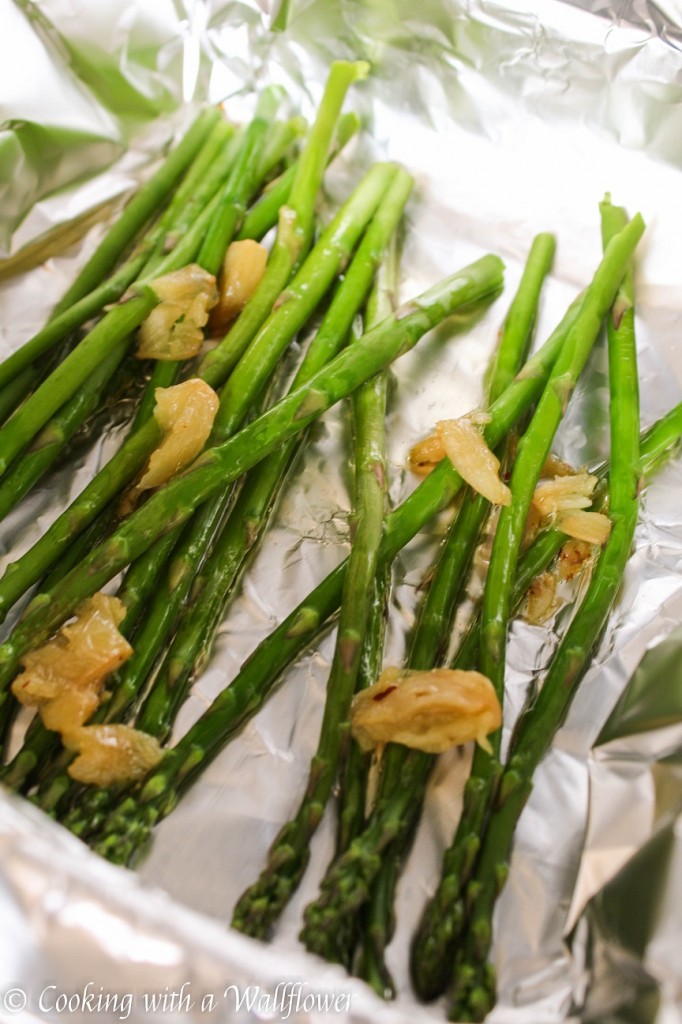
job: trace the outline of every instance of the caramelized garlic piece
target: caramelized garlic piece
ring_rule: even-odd
[[[478,672],[446,669],[424,671],[389,668],[382,672],[379,682],[355,695],[351,716],[352,733],[365,751],[392,741],[431,753],[440,753],[454,746],[474,740],[489,750],[487,735],[500,727],[502,716],[499,700],[489,679]]]
[[[439,421],[436,426],[437,433],[441,440],[446,454],[463,480],[490,502],[497,505],[509,505],[511,501],[511,491],[499,478],[500,462],[487,445],[477,425],[471,417],[462,417],[458,419]]]
[[[560,512],[556,520],[556,527],[568,536],[580,541],[584,541],[590,544],[601,545],[605,544],[609,537],[611,530],[611,521],[607,515],[597,512],[577,510]]]
[[[268,253],[264,246],[253,240],[247,239],[231,243],[226,252],[218,282],[219,300],[211,313],[210,320],[211,329],[217,332],[225,330],[231,321],[237,317],[258,287],[265,271]]]
[[[446,455],[442,440],[438,434],[434,433],[414,445],[410,450],[408,458],[409,469],[415,474],[423,477],[427,476]]]
[[[138,358],[171,361],[189,359],[197,354],[203,343],[203,328],[208,321],[209,311],[219,300],[215,277],[196,264],[191,264],[154,280],[150,286],[161,301],[151,312],[140,327],[138,348],[136,354]]]
[[[218,396],[208,384],[196,377],[180,384],[155,391],[156,403],[153,415],[164,432],[163,441],[152,454],[146,471],[134,489],[138,492],[160,486],[193,461],[202,450],[210,434],[219,403]]]
[[[12,691],[21,704],[39,707],[47,727],[62,731],[62,722],[71,727],[81,724],[97,706],[105,677],[120,666],[132,653],[132,648],[117,629],[125,615],[125,607],[119,599],[101,594],[96,594],[77,608],[75,621],[65,625],[55,637],[39,648],[26,654],[22,659],[24,670],[13,682]],[[48,725],[48,720],[60,724]]]
[[[585,472],[569,475],[556,476],[553,480],[541,481],[535,488],[532,503],[541,515],[546,518],[566,510],[589,508],[592,502],[592,495],[597,481],[596,477]]]
[[[93,725],[75,729],[64,736],[65,746],[78,754],[68,768],[69,775],[77,781],[102,787],[134,781],[142,777],[159,763],[163,756],[163,751],[157,740],[150,735],[124,725]]]
[[[549,571],[540,574],[533,579],[527,593],[523,610],[523,618],[532,625],[540,625],[547,621],[557,609],[560,603],[557,596],[557,578],[554,573]]]
[[[584,541],[571,538],[562,547],[559,554],[557,568],[557,575],[559,580],[568,581],[573,579],[581,573],[588,567],[594,556],[595,550],[593,545]]]

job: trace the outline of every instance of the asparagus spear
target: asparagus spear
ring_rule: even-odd
[[[338,810],[337,819],[336,856],[340,855],[362,829],[365,818],[367,786],[372,755],[361,750],[358,744],[351,738],[347,755],[343,764],[337,801]],[[356,690],[366,688],[378,678],[381,670],[386,629],[392,570],[391,561],[385,560],[377,569],[369,595],[370,605],[367,629],[358,667]],[[397,234],[394,234],[384,260],[368,309],[368,315],[375,316],[375,307],[394,308],[397,300],[398,268],[399,263]]]
[[[105,250],[101,257],[96,253],[72,287],[61,301],[47,326],[0,364],[0,388],[13,380],[17,374],[31,365],[45,352],[76,329],[110,302],[116,302],[138,274],[157,241],[157,233],[153,229],[128,260],[105,284],[97,286],[97,279],[102,280],[109,271],[109,236],[104,241]],[[157,204],[161,202],[173,183],[195,154],[218,117],[218,111],[213,110],[204,112],[158,174],[162,179]],[[118,234],[118,225],[125,220],[126,225],[121,237],[127,234],[129,223],[134,222],[133,236],[140,225],[137,221],[137,212],[132,219],[128,213],[131,203],[112,232]],[[79,299],[74,298],[90,280],[96,281],[93,290],[87,289]],[[155,176],[149,183],[155,193],[158,186]],[[166,170],[169,164],[172,172],[169,179]],[[94,260],[94,268],[88,269]]]
[[[277,224],[280,208],[287,204],[292,187],[298,172],[299,161],[296,161],[278,178],[267,186],[263,194],[246,215],[238,236],[239,239],[261,239]],[[353,113],[348,113],[341,116],[338,121],[335,139],[329,155],[329,164],[336,156],[358,130],[360,125],[357,115]]]
[[[53,316],[63,312],[93,290],[112,270],[128,246],[135,238],[141,228],[165,200],[185,170],[207,140],[220,116],[216,107],[200,113],[179,145],[173,150],[160,169],[134,195],[118,220],[110,230],[56,307]]]
[[[507,625],[509,616],[511,587],[528,511],[536,483],[569,399],[595,340],[601,323],[614,300],[631,254],[644,229],[642,218],[637,215],[611,242],[592,283],[586,291],[577,321],[565,348],[556,363],[534,416],[519,444],[510,482],[512,503],[501,510],[495,535],[482,607],[481,636],[481,671],[491,679],[501,700],[504,687],[504,671]],[[618,247],[622,249],[626,261],[609,268],[608,254]],[[499,748],[499,734],[491,744],[496,752]]]
[[[321,103],[293,181],[287,205],[280,213],[280,224],[264,276],[257,290],[224,340],[205,357],[200,366],[200,374],[212,387],[214,380],[225,380],[267,317],[281,292],[286,286],[292,272],[307,251],[313,232],[313,214],[316,197],[321,183],[336,122],[348,88],[353,82],[366,76],[368,68],[364,62],[336,62],[332,65]]]
[[[14,464],[10,471],[0,484],[0,521],[4,518],[32,488],[59,457],[68,441],[75,435],[87,418],[99,404],[109,382],[123,360],[128,346],[125,338],[103,360],[80,391],[58,411],[37,436],[31,447],[20,461]]]
[[[634,324],[633,279],[630,269],[614,299],[612,312],[607,322],[610,389],[611,467],[609,478],[609,511],[613,530],[600,555],[584,597],[553,658],[539,695],[526,705],[512,736],[509,758],[500,781],[496,805],[487,822],[474,876],[467,888],[470,905],[467,932],[455,958],[452,1020],[482,1020],[494,1002],[494,971],[487,962],[492,936],[491,918],[495,900],[505,882],[516,823],[532,789],[532,776],[563,720],[605,626],[619,589],[631,548],[637,521],[640,472],[639,404]],[[601,205],[604,248],[627,221],[624,210],[612,206],[608,197]]]
[[[282,828],[269,851],[266,865],[256,882],[248,888],[237,903],[232,920],[233,927],[255,937],[266,937],[299,884],[309,861],[309,845],[322,817],[350,739],[350,706],[355,687],[370,613],[386,504],[386,462],[385,441],[386,377],[385,371],[362,385],[352,396],[355,457],[355,502],[353,539],[344,582],[336,643],[327,685],[327,695],[317,750],[312,758],[306,790],[294,815]],[[366,317],[366,328],[374,326],[388,310],[375,306]]]

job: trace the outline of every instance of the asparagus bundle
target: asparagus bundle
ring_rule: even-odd
[[[65,297],[35,348],[12,366],[0,396],[0,414],[34,393],[0,431],[0,515],[8,512],[46,471],[99,403],[128,352],[130,331],[157,299],[149,285],[155,275],[190,258],[216,269],[229,239],[260,236],[279,219],[279,229],[262,286],[226,338],[201,361],[198,374],[215,386],[225,383],[209,449],[194,465],[162,488],[116,527],[116,501],[160,439],[151,413],[153,390],[177,380],[179,365],[157,364],[125,446],[52,533],[0,581],[0,613],[6,612],[51,565],[51,573],[0,651],[0,695],[5,729],[13,718],[6,691],[22,657],[50,636],[81,602],[128,566],[120,592],[127,610],[123,626],[137,651],[93,721],[119,721],[150,688],[134,724],[165,738],[207,652],[227,601],[267,518],[304,429],[331,405],[359,388],[354,400],[357,412],[367,395],[384,402],[374,375],[454,309],[489,300],[500,289],[500,261],[488,256],[389,317],[339,357],[338,347],[410,187],[405,173],[378,166],[359,217],[347,206],[313,249],[313,209],[343,95],[365,68],[344,63],[334,69],[307,148],[245,216],[247,207],[301,125],[273,123],[276,96],[265,97],[253,126],[237,133],[208,114],[184,149],[188,173],[175,198],[110,280],[122,291],[139,276],[140,292],[107,315],[76,347],[61,317],[100,289],[90,272]],[[341,603],[340,632],[320,747],[303,804],[275,846],[266,872],[238,906],[236,922],[254,934],[266,934],[304,871],[311,840],[347,744],[348,704],[361,657],[379,664],[386,575],[393,557],[457,492],[463,481],[446,459],[381,526],[378,502],[367,504],[356,540],[365,575],[358,575],[355,556],[325,579],[259,648],[200,720],[138,785],[83,793],[65,773],[69,759],[46,729],[33,725],[23,750],[3,771],[5,781],[20,787],[42,780],[37,798],[51,811],[70,799],[69,826],[109,859],[127,864],[140,852],[151,830],[271,693],[283,669],[332,620]],[[616,288],[642,227],[637,218],[613,243],[593,285],[549,342],[514,381],[537,295],[532,296],[513,348],[513,316],[495,368],[487,443],[497,448],[546,387],[512,472],[512,510],[503,512],[482,626],[483,661],[502,690],[506,625],[521,593],[556,553],[565,535],[547,529],[517,566],[520,530],[540,462]],[[495,886],[502,876],[516,821],[543,749],[538,727],[523,718],[508,766],[477,752],[465,803],[465,843],[456,849],[456,879],[439,891],[440,936],[422,988],[427,996],[439,986],[467,905],[474,914],[457,965],[454,1013],[476,1017],[492,1004],[495,984],[485,964]],[[339,849],[346,876],[330,874],[341,901],[324,882],[321,928],[336,931],[316,945],[347,963],[357,935],[348,913],[368,897],[360,970],[382,992],[391,986],[382,955],[391,933],[394,891],[422,798],[432,758],[394,748],[388,751],[377,811],[364,827],[362,802],[365,768],[352,754],[344,781]],[[412,650],[416,664],[442,660],[454,604],[488,509],[485,499],[467,493],[428,596]],[[304,326],[351,254],[370,217],[370,226],[287,397],[239,430],[294,334]],[[619,549],[599,560],[607,579],[592,601],[592,616],[607,615],[628,529],[633,529],[633,464],[615,463],[611,506],[622,511]],[[633,458],[633,345],[613,342],[624,362],[612,371],[614,445],[620,438]],[[148,222],[151,201],[146,215],[119,232],[115,255],[99,259],[100,273],[110,273]],[[680,432],[679,408],[654,429],[651,451],[661,452]],[[59,341],[68,339],[47,381],[30,354]],[[470,630],[457,663],[477,665],[478,628]],[[549,695],[543,721],[559,722],[567,701]],[[374,467],[357,487],[378,492],[381,484]],[[583,621],[580,652],[596,627]],[[248,468],[252,469],[239,496],[231,488]],[[382,430],[376,405],[370,415],[377,437]],[[617,303],[619,317],[629,300],[626,293]]]
[[[269,457],[249,475],[210,556],[193,583],[194,602],[187,607],[177,633],[164,656],[141,710],[136,717],[137,727],[156,736],[166,733],[185,697],[197,662],[203,663],[227,601],[246,558],[265,528],[275,496],[299,443],[294,441]],[[381,203],[310,346],[292,383],[293,388],[300,384],[339,349],[366,294],[381,253],[400,215],[411,186],[411,180],[405,172],[399,171]],[[136,652],[117,678],[110,699],[103,710],[107,721],[118,721],[138,694],[141,682],[163,646],[154,639],[137,644]],[[70,781],[62,775],[41,798],[41,805],[53,811]],[[139,561],[126,579],[124,600],[130,616],[130,577],[141,575]]]
[[[444,542],[442,551],[428,583],[427,595],[420,609],[411,649],[409,662],[411,667],[428,668],[444,664],[454,617],[483,524],[490,511],[491,503],[468,487],[463,496],[462,503]],[[385,963],[384,954],[394,928],[393,902],[404,859],[417,823],[424,796],[420,786],[421,772],[417,769],[412,790],[411,821],[404,820],[401,840],[395,839],[382,858],[382,865],[368,895],[358,971],[382,997],[394,992],[394,985]],[[543,283],[549,271],[554,254],[555,240],[551,234],[540,234],[533,240],[524,272],[501,331],[500,342],[491,366],[488,395],[490,401],[497,399],[519,371],[530,345]],[[381,779],[379,799],[389,794],[403,762],[409,756],[406,749],[397,748],[386,754],[386,766]]]
[[[353,538],[344,583],[335,649],[327,685],[327,698],[317,749],[312,758],[306,790],[294,815],[282,828],[270,849],[266,865],[258,879],[241,897],[235,909],[232,926],[255,937],[267,936],[304,874],[310,854],[310,843],[324,812],[349,743],[351,700],[356,687],[361,658],[373,605],[373,588],[385,515],[387,480],[385,425],[386,397],[386,375],[384,371],[365,383],[353,394],[353,423],[355,435],[355,497]],[[364,324],[370,329],[388,313],[386,304],[368,305]]]
[[[586,593],[553,658],[539,694],[529,702],[515,728],[508,759],[500,779],[494,811],[488,819],[474,874],[466,889],[469,895],[468,922],[464,939],[455,956],[452,1020],[482,1020],[494,1002],[495,976],[487,961],[492,935],[491,917],[494,902],[506,878],[515,825],[531,791],[533,774],[564,717],[605,625],[626,568],[637,522],[640,463],[638,382],[634,328],[633,278],[630,270],[625,276],[608,321],[608,349],[609,355],[611,462],[608,485],[611,532],[597,562]],[[627,219],[624,210],[613,207],[608,199],[602,206],[602,228],[605,248]]]
[[[223,396],[221,433],[228,433],[228,422],[238,423],[265,372],[264,353],[270,349],[269,364],[309,313],[329,283],[330,276],[348,251],[376,201],[386,177],[394,174],[393,168],[377,166],[321,239],[307,272],[304,267],[292,287],[291,297],[267,323],[242,361],[239,382]],[[294,265],[301,238],[305,244],[311,229],[314,192],[325,164],[338,110],[350,81],[364,70],[364,65],[334,65],[311,139],[287,192],[291,206],[287,207],[280,245],[276,247],[270,271],[225,341],[214,350],[214,363],[208,374],[214,383],[230,368],[225,359],[218,365],[215,356],[225,349],[246,317],[254,330],[267,311],[268,296],[286,280],[287,267]],[[4,581],[4,598],[9,606],[54,558],[57,546],[91,521],[99,509],[142,464],[158,437],[158,426],[144,413],[144,401],[136,419],[141,428],[78,500],[23,560],[13,566]],[[288,126],[263,149],[265,121],[258,113],[247,131],[227,187],[227,205],[224,220],[214,219],[198,259],[213,268],[234,232],[246,196],[252,192],[256,168],[265,173],[281,154],[282,143],[292,134]],[[230,497],[229,491],[200,517],[183,552],[176,552],[169,568],[171,602],[161,598],[146,616],[145,630],[137,641],[143,667],[147,667],[164,640],[174,615],[186,596],[198,563]],[[139,607],[142,592],[149,593],[174,545],[174,539],[165,537],[135,569],[132,586],[123,585],[128,609],[125,626],[128,634],[133,625],[134,611],[131,602]],[[36,765],[49,740],[39,725],[4,776],[16,785],[21,784]],[[356,118],[344,118],[339,141],[342,145],[357,127]],[[259,111],[266,113],[279,98],[267,91],[259,102]],[[161,382],[159,373],[154,372],[149,390]],[[242,327],[240,337],[243,343],[249,339]],[[160,364],[163,372],[170,364]]]

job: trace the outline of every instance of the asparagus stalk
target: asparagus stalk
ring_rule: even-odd
[[[308,248],[313,234],[313,215],[315,200],[321,183],[336,122],[348,88],[353,82],[366,76],[367,66],[364,62],[336,62],[332,65],[323,97],[290,191],[287,205],[280,213],[280,224],[264,276],[257,290],[224,340],[204,358],[200,366],[200,375],[213,386],[213,380],[225,380],[239,360],[268,315],[295,268]]]
[[[58,411],[38,435],[22,459],[14,464],[7,476],[0,483],[0,521],[8,514],[57,460],[68,442],[79,430],[87,418],[98,406],[109,382],[123,360],[128,346],[125,338],[104,359],[78,393]]]
[[[482,1020],[495,1001],[494,971],[487,961],[492,938],[492,910],[506,879],[515,826],[532,788],[532,776],[562,722],[604,628],[618,592],[630,553],[637,521],[640,472],[639,405],[634,320],[633,277],[630,268],[613,302],[612,312],[607,321],[610,388],[611,466],[609,477],[609,511],[613,530],[601,553],[583,599],[554,656],[539,695],[525,707],[515,729],[493,812],[488,820],[475,872],[467,890],[471,906],[466,936],[455,957],[452,1020]],[[603,241],[606,249],[627,219],[624,210],[612,206],[608,197],[601,205]]]
[[[14,379],[0,388],[0,423],[4,422],[7,418],[33,389],[41,376],[41,367],[32,365],[18,372]]]
[[[292,187],[298,171],[298,161],[296,161],[278,178],[267,186],[262,195],[245,216],[238,238],[260,240],[277,224],[280,208],[287,204]],[[355,113],[347,113],[339,118],[334,142],[329,155],[329,164],[336,156],[358,130],[361,125]]]
[[[200,113],[178,146],[174,149],[158,171],[134,195],[118,220],[110,230],[56,307],[53,316],[63,312],[93,290],[111,272],[122,255],[144,225],[166,199],[176,183],[207,140],[220,116],[216,107]]]
[[[126,289],[138,275],[158,241],[157,233],[153,227],[126,262],[108,281],[85,293],[76,301],[70,296],[71,288],[60,304],[47,325],[0,365],[0,387],[3,387],[38,359],[55,344],[61,341],[111,302],[117,302]],[[180,165],[179,172],[187,164],[205,138],[207,131],[218,116],[217,111],[207,111],[192,128],[188,136],[169,159],[169,163],[183,147],[180,161],[174,160]],[[81,290],[80,276],[72,287],[74,296]],[[87,279],[93,275],[88,270]],[[173,185],[171,180],[166,191]],[[106,270],[99,280],[106,276]]]
[[[327,686],[327,695],[317,750],[312,758],[306,790],[294,815],[283,827],[269,850],[266,866],[255,883],[246,890],[237,903],[232,920],[233,927],[255,937],[266,938],[303,877],[310,855],[310,842],[320,822],[350,741],[350,706],[356,683],[369,620],[386,504],[386,460],[385,441],[386,377],[385,371],[362,385],[352,396],[355,461],[355,500],[353,540],[344,582],[336,643]],[[365,318],[368,329],[377,324],[377,317],[370,314]],[[384,308],[372,313],[388,313]]]
[[[354,837],[362,830],[365,819],[367,787],[372,755],[363,751],[351,737],[348,751],[343,765],[338,798],[336,856],[345,851]],[[363,689],[375,682],[381,671],[388,610],[392,569],[391,561],[384,561],[377,569],[370,593],[371,602],[365,638],[358,668],[356,690]],[[393,235],[368,305],[368,316],[378,318],[377,309],[387,309],[395,307],[398,278],[398,249],[397,234]]]
[[[435,757],[397,745],[389,745],[384,752],[377,805],[364,829],[341,858],[334,863],[322,883],[322,897],[306,909],[302,938],[311,951],[343,963],[349,963],[348,930],[343,926],[366,902],[365,917],[369,930],[363,931],[364,947],[359,967],[381,995],[393,991],[393,984],[384,962],[384,949],[391,936],[392,885],[397,884],[401,864],[413,836],[423,803],[425,786]],[[408,660],[410,668],[429,670],[444,660],[450,628],[482,526],[489,509],[489,504],[469,491],[449,531],[420,611]],[[503,327],[499,349],[493,362],[489,390],[491,401],[498,399],[521,365],[530,342],[542,282],[550,266],[554,245],[553,236],[541,236],[531,248],[531,257]],[[397,785],[401,790],[396,799],[402,804],[403,791],[408,788],[411,798],[397,817],[391,807]],[[339,894],[354,900],[349,908]],[[381,846],[370,845],[378,838]]]

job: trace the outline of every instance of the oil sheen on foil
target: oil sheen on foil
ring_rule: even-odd
[[[346,104],[363,115],[367,128],[327,177],[329,207],[343,199],[373,159],[399,160],[417,177],[408,210],[399,297],[409,297],[488,250],[501,255],[507,265],[505,293],[465,335],[446,324],[397,364],[389,419],[391,498],[396,503],[415,485],[405,470],[406,450],[438,419],[464,414],[481,400],[482,375],[534,233],[553,230],[559,246],[535,335],[542,342],[600,259],[598,203],[606,191],[649,225],[639,256],[637,298],[643,426],[681,399],[682,361],[678,348],[682,308],[682,14],[678,4],[469,0],[291,0],[272,32],[277,6],[266,0],[98,0],[0,0],[0,237],[1,353],[10,351],[33,333],[99,239],[107,219],[201,102],[221,102],[236,121],[250,114],[257,89],[273,81],[287,88],[293,108],[311,117],[332,58],[364,57],[373,65],[371,77],[353,90]],[[296,1020],[413,1022],[444,1019],[444,1006],[418,1007],[410,994],[405,963],[408,940],[455,824],[466,759],[454,752],[439,765],[399,895],[398,930],[388,961],[401,990],[395,1003],[383,1005],[364,986],[303,953],[296,938],[300,916],[332,851],[333,829],[329,815],[316,839],[308,875],[270,947],[261,946],[225,929],[235,900],[259,870],[268,845],[295,805],[316,742],[333,635],[289,670],[277,692],[158,830],[151,852],[136,874],[110,867],[24,802],[0,796],[0,1020],[178,1021],[283,1019],[282,983],[338,996],[334,1013],[299,1005]],[[586,1020],[680,1020],[679,913],[682,870],[680,687],[667,689],[675,654],[639,671],[671,694],[664,724],[649,700],[620,698],[644,653],[682,622],[682,467],[675,459],[655,477],[644,498],[635,549],[612,621],[567,719],[541,769],[517,834],[510,878],[494,919],[500,1002],[489,1019],[500,1024]],[[348,536],[347,412],[341,408],[324,417],[295,469],[273,525],[220,634],[212,662],[197,684],[176,728],[181,733],[229,681],[258,641],[346,554]],[[108,437],[79,456],[78,468],[57,473],[2,525],[0,556],[25,551],[117,443],[115,423]],[[579,466],[607,455],[606,354],[597,348],[559,435],[557,452]],[[444,525],[440,520],[406,550],[397,565],[386,663],[396,663],[403,655],[422,581]],[[511,722],[531,679],[548,662],[554,638],[545,629],[517,623],[509,655],[508,717]],[[251,986],[272,997],[270,1009],[238,1008],[233,996]],[[54,1009],[59,993],[79,996],[66,1016]],[[96,996],[119,994],[109,1010],[97,1009]],[[174,1006],[152,996],[182,995]]]

